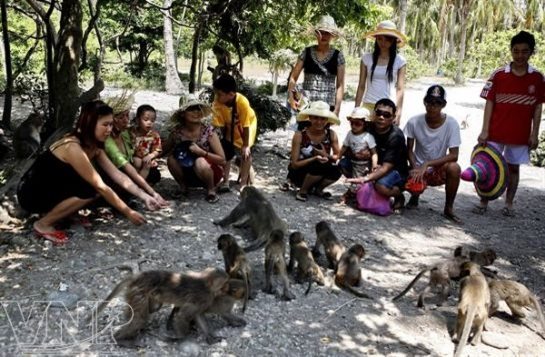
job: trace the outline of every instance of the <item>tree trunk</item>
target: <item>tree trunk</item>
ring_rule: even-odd
[[[2,120],[2,126],[5,128],[10,128],[11,122],[12,97],[13,85],[12,67],[10,47],[10,42],[8,29],[8,25],[6,4],[6,0],[1,0],[1,13],[2,33],[4,50],[5,60],[5,66],[6,82],[4,104]]]
[[[399,30],[403,33],[405,33],[406,25],[406,19],[408,7],[408,1],[406,0],[399,0],[399,22],[398,26]]]
[[[200,90],[202,86],[202,76],[204,69],[204,55],[205,55],[204,51],[200,50],[199,53],[198,71],[197,90]]]
[[[465,57],[466,39],[467,41],[468,14],[473,0],[461,0],[461,12],[460,21],[461,31],[460,40],[460,44],[457,63],[457,69],[455,79],[455,84],[459,85],[464,83],[463,68],[463,62]]]
[[[174,49],[173,36],[172,22],[170,18],[171,10],[168,10],[163,13],[163,19],[164,25],[163,34],[164,44],[165,66],[165,89],[168,94],[180,94],[184,91],[183,85],[179,77],[176,64],[177,60],[176,53]],[[172,0],[164,0],[163,7],[168,9],[172,4]]]
[[[278,69],[276,69],[273,71],[272,78],[272,97],[275,98],[277,97],[277,85],[279,73],[278,74]]]
[[[192,57],[189,76],[189,93],[195,93],[196,73],[197,65],[200,40],[200,37],[202,29],[200,24],[198,23],[195,28],[193,39],[192,53]]]
[[[450,15],[449,36],[449,46],[448,57],[450,58],[454,57],[455,47],[455,26],[456,20],[455,22],[456,14],[455,7],[451,5],[450,10]]]

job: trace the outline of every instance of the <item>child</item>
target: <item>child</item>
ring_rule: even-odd
[[[161,141],[159,133],[153,129],[156,118],[156,110],[151,106],[146,104],[138,107],[135,119],[135,126],[131,130],[131,134],[133,135],[135,146],[133,161],[134,166],[141,176],[145,178],[148,176],[151,168],[156,168],[158,165],[155,159],[162,153]]]
[[[347,118],[350,122],[351,130],[346,137],[341,148],[340,157],[345,156],[340,163],[343,173],[346,177],[355,178],[363,177],[368,174],[371,169],[374,170],[378,165],[378,156],[375,148],[376,145],[374,137],[366,131],[366,122],[370,117],[369,111],[363,107],[356,107]],[[371,161],[358,158],[358,154],[365,150],[370,150],[371,154]],[[342,200],[345,201],[354,194],[350,188],[343,196]]]

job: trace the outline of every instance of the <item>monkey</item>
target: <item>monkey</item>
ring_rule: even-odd
[[[283,234],[287,234],[288,227],[286,222],[277,216],[272,205],[258,189],[252,186],[245,186],[241,193],[241,200],[237,206],[225,217],[218,221],[213,221],[214,224],[224,227],[229,225],[240,226],[247,223],[250,227],[255,240],[253,243],[243,248],[244,252],[250,252],[261,248],[266,245],[272,231],[276,229],[281,230]]]
[[[517,318],[524,318],[525,316],[524,307],[530,308],[533,304],[533,306],[537,312],[544,334],[545,332],[545,320],[540,303],[535,295],[524,285],[515,281],[509,280],[493,280],[488,283],[490,291],[491,301],[489,313],[490,317],[497,311],[500,301],[504,300],[511,311],[512,315]]]
[[[245,290],[246,294],[243,305],[242,311],[245,312],[250,293],[251,293],[251,269],[247,259],[243,250],[237,243],[235,237],[229,234],[221,234],[217,241],[218,249],[222,252],[225,264],[225,269],[231,278],[240,278],[246,283]]]
[[[457,246],[454,252],[454,257],[460,256],[464,257],[470,261],[475,263],[481,266],[481,270],[485,276],[489,278],[496,279],[497,277],[497,272],[485,267],[492,264],[496,260],[497,256],[496,252],[492,249],[486,249],[482,252],[473,250],[467,250],[461,246]]]
[[[246,282],[242,280],[229,278],[228,283],[228,287],[226,293],[221,295],[216,296],[210,307],[203,312],[203,315],[212,314],[216,314],[225,319],[230,326],[237,327],[242,327],[247,324],[244,319],[233,314],[232,312],[234,305],[237,301],[243,301],[247,298]],[[180,307],[175,306],[172,310],[167,321],[167,330],[174,330],[174,321],[179,313]]]
[[[11,146],[7,139],[6,138],[4,132],[2,128],[0,128],[0,163],[9,151]]]
[[[490,249],[481,252],[466,253],[460,245],[454,252],[454,257],[448,259],[433,266],[427,268],[419,272],[416,276],[403,291],[393,298],[393,301],[398,300],[407,293],[426,272],[430,271],[430,278],[427,286],[419,294],[417,306],[420,308],[425,308],[424,299],[425,295],[433,288],[441,285],[441,299],[438,305],[442,305],[446,300],[449,294],[450,288],[450,281],[459,279],[461,274],[460,265],[465,262],[470,261],[470,255],[480,266],[487,265],[491,265],[496,258],[496,252]]]
[[[271,280],[272,278],[273,270],[277,270],[278,274],[280,275],[283,282],[283,298],[288,301],[296,298],[289,290],[289,281],[286,269],[286,264],[284,256],[285,252],[284,234],[282,230],[277,229],[272,231],[265,248],[265,268],[266,280],[264,292],[271,294],[274,293]]]
[[[23,159],[28,157],[39,149],[41,142],[40,133],[45,120],[42,114],[34,112],[30,114],[26,120],[21,123],[14,133],[13,139],[13,143],[15,154],[18,159]]]
[[[315,261],[310,250],[304,240],[303,235],[299,232],[292,232],[289,238],[290,250],[290,258],[288,266],[288,272],[292,272],[297,264],[296,279],[299,283],[304,280],[308,280],[308,287],[305,293],[306,296],[310,291],[313,280],[319,285],[323,286],[325,283],[325,279],[322,271]]]
[[[339,287],[344,289],[358,297],[372,299],[370,296],[354,289],[353,286],[359,286],[361,282],[361,271],[359,264],[365,255],[365,248],[360,244],[355,244],[345,252],[344,252],[339,261],[335,270],[335,282]]]
[[[150,314],[161,308],[162,304],[171,304],[183,311],[183,314],[178,314],[174,328],[177,336],[184,336],[187,332],[190,322],[195,320],[209,344],[217,342],[219,338],[208,332],[208,328],[202,315],[212,304],[217,295],[224,295],[229,287],[227,283],[229,278],[228,274],[224,270],[208,268],[201,272],[188,272],[184,274],[158,270],[146,271],[123,280],[116,286],[97,310],[97,317],[108,303],[124,289],[126,289],[125,298],[128,305],[124,315],[129,319],[129,323],[116,332],[114,336],[118,344],[125,346],[135,346],[134,342],[140,330],[145,326]]]
[[[328,264],[328,268],[332,269],[336,269],[336,266],[339,260],[346,249],[344,245],[340,242],[334,233],[331,229],[328,223],[324,221],[321,221],[317,223],[315,228],[317,237],[315,246],[313,248],[312,252],[315,257],[319,257],[321,253],[320,252],[320,248],[323,244]]]
[[[481,341],[481,334],[488,317],[489,306],[490,302],[490,293],[488,285],[479,265],[472,262],[465,262],[460,265],[461,274],[465,277],[461,280],[460,291],[460,296],[457,311],[458,311],[453,339],[453,342],[458,342],[455,352],[455,357],[460,356],[469,336],[471,331],[473,331],[473,336],[470,344],[475,345]]]

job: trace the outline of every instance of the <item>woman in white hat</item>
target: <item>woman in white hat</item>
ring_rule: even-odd
[[[316,195],[325,199],[332,199],[331,193],[323,190],[328,186],[337,181],[341,175],[339,167],[335,165],[340,151],[337,134],[328,127],[332,124],[338,125],[339,121],[336,115],[330,111],[328,103],[321,101],[311,103],[309,107],[301,111],[297,117],[297,122],[309,122],[309,126],[300,131],[295,132],[292,140],[291,159],[288,169],[288,180],[300,188],[296,196],[299,201],[307,201],[309,192],[313,188]]]
[[[402,111],[406,71],[406,61],[404,57],[397,53],[398,48],[404,46],[406,42],[406,36],[397,29],[395,24],[391,21],[386,20],[379,23],[374,31],[366,33],[364,37],[376,39],[375,41],[373,53],[365,53],[362,57],[360,68],[360,73],[355,102],[356,107],[360,106],[363,99],[363,106],[373,112],[375,103],[382,98],[390,98],[396,105],[397,109],[394,124],[399,125]]]
[[[183,195],[187,194],[187,187],[204,187],[206,191],[206,201],[213,203],[218,202],[217,188],[223,177],[223,167],[226,162],[225,155],[219,138],[212,125],[203,123],[204,119],[210,115],[212,111],[209,105],[190,94],[176,112],[172,115],[171,120],[174,126],[163,148],[164,153],[168,155],[167,164],[170,172],[179,185]]]
[[[104,150],[107,156],[117,168],[125,173],[134,183],[157,201],[161,207],[165,207],[169,204],[164,198],[151,187],[150,183],[153,184],[160,180],[160,174],[158,169],[150,170],[146,177],[142,176],[133,165],[134,146],[133,137],[130,132],[129,127],[130,122],[129,118],[130,110],[134,102],[134,95],[123,92],[120,96],[107,98],[106,101],[112,108],[113,112],[113,125],[111,133],[104,143]],[[124,189],[113,183],[108,182],[116,192],[124,199],[128,198]]]
[[[313,28],[318,44],[305,48],[300,55],[290,75],[288,86],[288,99],[293,109],[299,109],[299,104],[295,97],[297,81],[301,72],[304,71],[304,77],[303,88],[305,96],[310,102],[319,101],[325,101],[329,106],[331,111],[338,116],[344,92],[345,60],[341,51],[330,46],[332,40],[340,35],[340,32],[331,16],[326,15],[321,17],[319,21]]]

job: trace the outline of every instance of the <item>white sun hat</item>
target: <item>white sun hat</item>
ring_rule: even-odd
[[[328,119],[328,123],[336,125],[340,125],[340,121],[334,113],[329,110],[330,106],[326,102],[320,101],[316,101],[310,103],[309,107],[301,111],[297,116],[297,122],[305,121],[309,121],[309,116],[316,116],[326,118]]]
[[[406,35],[399,31],[396,26],[395,23],[389,20],[386,20],[379,23],[376,27],[376,29],[365,34],[364,37],[371,38],[375,38],[380,35],[395,37],[397,39],[397,43],[398,47],[403,47],[407,41]]]

